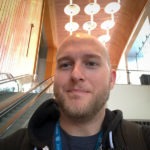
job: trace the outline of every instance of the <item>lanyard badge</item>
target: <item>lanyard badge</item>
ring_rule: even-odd
[[[59,122],[56,123],[55,132],[55,150],[62,150],[62,141],[60,131],[60,127]],[[96,145],[95,150],[97,150],[101,149],[101,145],[102,141],[103,132],[101,131],[98,136],[98,139]]]
[[[59,122],[56,123],[55,132],[55,149],[58,150],[62,150],[62,143],[61,139],[60,130]]]

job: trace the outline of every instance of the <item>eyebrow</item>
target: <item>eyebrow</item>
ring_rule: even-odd
[[[91,54],[85,54],[84,56],[83,54],[83,59],[95,58],[101,60],[102,56],[101,55]],[[63,56],[57,59],[57,61],[58,63],[62,61],[68,60],[72,60],[74,58],[71,56]]]
[[[100,59],[101,61],[102,56],[101,55],[91,54],[87,54],[82,57],[84,58],[93,58]]]
[[[65,56],[63,57],[57,58],[56,62],[59,63],[66,60],[71,60],[73,58],[69,56]]]
[[[64,56],[57,57],[57,60],[61,60],[73,58],[71,56],[67,55],[66,55]]]

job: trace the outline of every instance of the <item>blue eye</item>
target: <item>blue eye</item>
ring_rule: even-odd
[[[87,65],[90,66],[96,66],[98,64],[94,62],[88,62]]]
[[[73,66],[72,65],[71,63],[62,63],[58,65],[58,69],[59,68],[63,70],[69,69]]]
[[[99,65],[100,64],[96,61],[88,61],[86,62],[85,63],[86,67],[92,69],[94,69],[98,67]]]

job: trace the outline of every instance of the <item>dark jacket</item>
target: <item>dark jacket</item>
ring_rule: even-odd
[[[48,150],[53,150],[53,138],[54,133],[55,125],[60,116],[57,104],[52,100],[48,100],[39,107],[35,112],[29,122],[28,128],[26,129],[21,129],[15,133],[4,139],[0,141],[0,150],[32,150],[41,149],[46,146],[50,149]],[[150,129],[146,128],[142,128],[142,127],[124,120],[122,118],[122,114],[120,110],[112,111],[106,109],[106,115],[103,124],[102,128],[104,132],[102,143],[103,146],[103,150],[107,150],[112,149],[111,146],[111,142],[113,143],[114,147],[115,150],[150,150]]]

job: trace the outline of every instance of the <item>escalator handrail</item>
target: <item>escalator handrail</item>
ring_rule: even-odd
[[[2,128],[0,128],[0,136],[1,138],[3,134],[7,131],[9,127],[13,125],[13,124],[21,115],[25,113],[27,109],[31,107],[41,95],[45,93],[45,92],[50,86],[51,85],[53,84],[53,80],[51,80],[52,82],[48,85],[39,93],[38,93],[36,97],[32,98],[30,102],[25,105],[20,111],[16,113],[13,117],[9,119],[5,125],[4,124]],[[50,79],[50,78],[46,80],[45,81],[45,82]]]
[[[12,107],[12,105],[14,105],[21,99],[25,98],[30,92],[34,90],[38,87],[39,87],[43,84],[45,83],[43,82],[46,82],[51,79],[53,83],[53,76],[45,80],[33,87],[29,90],[21,95],[19,95],[16,99],[16,97],[11,101],[15,101],[15,102],[7,105],[6,103],[4,108],[1,109],[3,110],[0,110],[0,115],[2,115],[2,113],[3,113],[8,110],[8,109]]]
[[[15,82],[17,86],[17,92],[21,91],[20,90],[19,82],[17,80],[29,77],[32,77],[32,75],[30,75],[26,74],[28,75],[23,75],[15,77],[12,76],[12,78],[1,80],[0,81],[0,85],[7,84],[5,83]]]
[[[0,80],[0,84],[2,84],[12,81],[16,81],[16,80],[28,77],[33,76],[28,74],[27,75],[23,75],[14,77],[10,79],[8,79]]]

